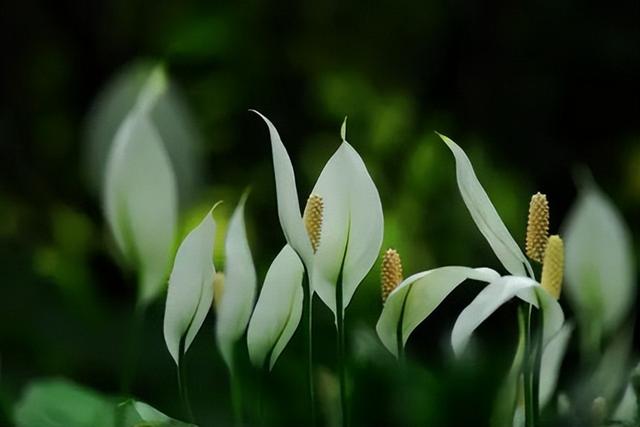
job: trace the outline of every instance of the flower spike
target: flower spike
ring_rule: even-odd
[[[548,239],[547,248],[545,252],[542,274],[541,284],[544,289],[557,299],[559,299],[562,285],[564,264],[564,245],[562,240],[558,235],[553,235]]]
[[[394,249],[388,249],[385,253],[383,257],[381,269],[381,283],[382,301],[385,302],[390,294],[403,280],[403,272],[401,260],[399,253]]]
[[[213,279],[213,283],[212,283],[214,295],[213,302],[213,306],[216,312],[219,312],[224,290],[225,278],[224,273],[220,272],[216,272]]]
[[[546,195],[542,194],[538,192],[531,197],[528,220],[526,239],[526,252],[528,257],[533,260],[541,263],[543,260],[548,239],[549,223],[549,207]]]
[[[311,194],[308,199],[305,208],[303,217],[306,230],[310,240],[313,251],[313,253],[316,253],[320,244],[322,227],[324,204],[322,197],[316,194]]]

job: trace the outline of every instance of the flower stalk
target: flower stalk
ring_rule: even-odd
[[[186,365],[184,360],[185,352],[185,338],[182,338],[180,342],[179,349],[179,354],[177,374],[179,393],[183,406],[188,421],[193,423],[194,419],[193,412],[191,407],[189,394],[186,375]]]
[[[532,196],[530,203],[526,239],[526,252],[528,257],[533,260],[542,263],[541,285],[554,299],[559,299],[562,284],[564,260],[564,251],[562,239],[556,235],[549,237],[549,207],[546,195],[538,192]],[[542,314],[529,306],[528,314],[525,314],[525,358],[523,367],[525,403],[525,427],[538,427],[540,418],[540,378],[542,355],[544,348],[543,336],[544,320]]]
[[[306,231],[314,254],[316,253],[320,244],[321,237],[324,203],[322,197],[316,194],[311,194],[308,199],[304,209],[303,220]],[[310,285],[303,284],[305,294],[304,299],[308,302],[304,315],[307,331],[307,351],[308,355],[307,366],[310,406],[310,413],[312,426],[316,425],[315,410],[315,386],[313,372],[313,350],[312,325],[313,315],[312,311],[313,307],[313,293]],[[309,273],[307,270],[306,280],[309,281]]]

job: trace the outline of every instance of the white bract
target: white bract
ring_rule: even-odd
[[[491,421],[491,426],[500,427],[508,425],[517,426],[524,426],[524,400],[518,394],[521,384],[522,365],[524,358],[525,340],[524,321],[522,317],[519,324],[520,328],[519,340],[515,356],[510,369],[499,391]],[[540,409],[550,403],[556,388],[562,362],[574,327],[572,323],[568,322],[563,325],[561,329],[547,344],[542,355],[540,375],[539,397]]]
[[[310,278],[311,288],[336,315],[347,307],[357,287],[369,271],[377,258],[382,241],[383,227],[383,214],[378,192],[360,156],[346,140],[346,121],[341,128],[342,143],[324,167],[311,193],[320,196],[324,204],[320,242],[316,253],[314,253],[302,218],[293,169],[289,156],[273,124],[260,114],[269,128],[275,176],[279,217],[282,229],[288,243],[300,257]],[[337,291],[341,289],[342,307],[337,307]]]
[[[233,350],[235,345],[243,335],[247,327],[255,299],[256,287],[256,274],[246,233],[244,218],[244,208],[247,195],[244,194],[230,220],[225,243],[225,264],[224,289],[218,306],[216,329],[217,341],[224,360],[231,371],[233,371]]]
[[[605,195],[593,184],[587,184],[582,190],[575,205],[572,209],[564,226],[566,275],[566,294],[581,324],[581,331],[589,336],[588,340],[595,342],[594,351],[599,352],[599,343],[603,334],[609,334],[617,330],[632,308],[636,291],[636,279],[633,253],[629,231],[621,215]]]
[[[459,285],[468,279],[489,283],[460,314],[452,330],[451,341],[455,355],[460,355],[465,349],[475,329],[504,303],[516,297],[542,310],[544,321],[544,345],[560,330],[564,320],[564,314],[558,302],[534,280],[531,265],[507,229],[478,180],[469,159],[461,148],[446,136],[440,135],[455,156],[457,180],[461,195],[474,221],[507,271],[512,274],[502,277],[490,268],[444,267],[413,275],[400,284],[388,297],[377,325],[377,331],[383,343],[396,356],[400,345],[405,344],[409,334],[422,321]],[[402,335],[398,342],[398,330]]]
[[[139,282],[139,299],[145,303],[157,296],[162,290],[170,264],[177,225],[177,192],[173,169],[161,139],[149,116],[149,112],[158,97],[166,88],[165,76],[160,69],[151,75],[136,104],[123,121],[115,136],[108,158],[105,178],[104,207],[107,220],[118,247],[128,263],[138,270]]]
[[[389,295],[376,326],[377,333],[385,347],[394,355],[398,356],[399,351],[406,343],[413,330],[436,309],[443,300],[460,284],[468,279],[490,282],[499,278],[499,274],[491,269],[485,268],[476,269],[467,267],[447,266],[415,274],[402,281]]]
[[[213,207],[200,223],[185,238],[178,249],[169,281],[164,320],[164,336],[167,347],[176,364],[180,364],[182,359],[203,323],[211,306],[213,298],[213,279],[215,272],[213,262],[213,247],[216,227],[212,215]]]
[[[446,136],[440,135],[453,154],[456,162],[456,174],[459,188],[465,203],[475,223],[486,239],[505,268],[511,275],[502,277],[490,283],[460,314],[453,329],[451,340],[454,351],[458,355],[463,352],[474,330],[500,306],[515,297],[520,299],[540,309],[543,316],[543,347],[547,344],[561,328],[564,321],[564,315],[559,303],[535,279],[529,262],[507,229],[478,180],[469,159],[461,148]]]
[[[296,330],[301,318],[303,307],[303,290],[301,284],[304,273],[304,267],[298,256],[290,246],[286,245],[275,258],[267,273],[248,328],[247,340],[249,355],[254,366],[261,368],[268,362],[268,368],[272,369],[275,363]]]

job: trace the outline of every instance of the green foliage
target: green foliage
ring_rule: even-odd
[[[119,404],[116,399],[102,395],[92,390],[63,379],[47,379],[34,382],[29,385],[21,401],[16,405],[15,420],[17,427],[184,427],[195,426],[172,419],[145,403],[131,400]]]
[[[16,405],[15,420],[17,427],[114,427],[116,402],[91,390],[62,379],[51,379],[32,383],[27,389],[21,401]]]

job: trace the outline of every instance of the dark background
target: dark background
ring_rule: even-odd
[[[246,110],[256,107],[276,124],[295,164],[301,195],[307,194],[326,159],[339,144],[338,129],[345,114],[349,116],[348,139],[362,155],[379,189],[385,211],[385,245],[400,249],[407,274],[446,264],[501,267],[474,226],[456,190],[453,159],[432,131],[437,130],[456,140],[469,154],[479,177],[516,240],[523,241],[529,196],[538,190],[548,194],[552,211],[552,233],[557,231],[576,194],[575,172],[585,166],[624,214],[638,247],[640,202],[640,2],[605,2],[558,1],[520,2],[270,2],[122,1],[88,2],[23,0],[0,5],[0,35],[3,57],[0,72],[0,399],[6,413],[32,378],[65,376],[109,394],[116,394],[125,357],[125,338],[135,299],[135,279],[116,264],[97,193],[89,186],[85,164],[87,115],[101,89],[122,69],[138,60],[162,61],[188,108],[201,139],[197,180],[182,206],[185,217],[223,197],[227,216],[246,186],[252,186],[247,215],[259,278],[284,242],[277,220],[268,136],[263,124]],[[411,338],[408,352],[421,364],[419,388],[406,403],[432,425],[480,425],[487,418],[491,397],[509,363],[516,332],[514,306],[501,311],[480,331],[483,338],[474,370],[449,365],[448,335],[456,315],[477,292],[472,284],[459,289]],[[150,308],[141,344],[141,361],[132,392],[138,397],[175,416],[180,416],[173,365],[162,339],[162,297]],[[230,422],[228,377],[214,345],[212,319],[208,320],[190,354],[192,393],[203,425]],[[389,396],[391,372],[353,361],[354,417],[364,425],[389,425],[398,420],[398,397]],[[305,420],[301,400],[302,338],[298,333],[278,364],[271,381],[281,400],[271,401],[274,420],[284,424]],[[368,336],[380,312],[377,265],[356,295],[347,316],[351,337]],[[316,312],[316,359],[329,373],[334,367],[334,338],[329,312],[318,302]]]

